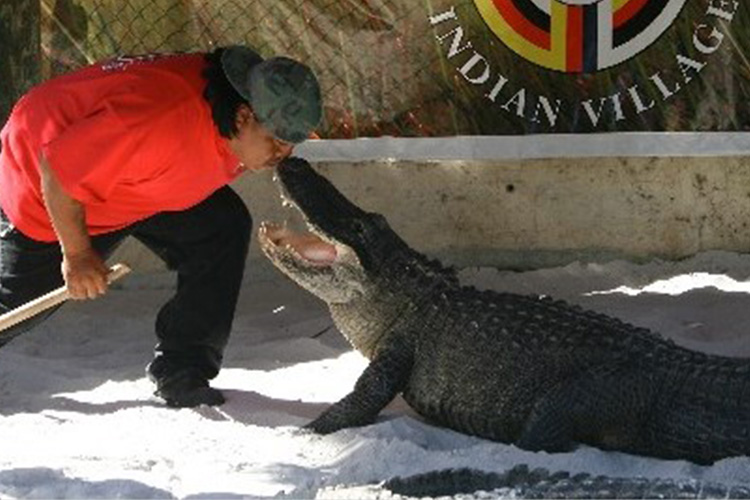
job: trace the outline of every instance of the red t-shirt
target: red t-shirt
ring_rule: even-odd
[[[13,225],[30,238],[40,241],[57,240],[43,201],[40,185],[39,156],[43,153],[66,192],[84,205],[89,233],[93,235],[114,231],[160,212],[184,210],[200,202],[239,175],[239,160],[229,149],[212,120],[210,107],[202,95],[206,82],[201,74],[206,65],[203,54],[117,58],[50,80],[36,87],[19,100],[0,135],[0,205]]]

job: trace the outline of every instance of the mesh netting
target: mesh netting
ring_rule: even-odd
[[[647,88],[650,76],[660,68],[679,74],[674,51],[690,49],[694,26],[704,21],[707,0],[688,0],[677,24],[641,57],[614,68],[591,75],[574,75],[542,70],[511,51],[489,31],[472,0],[42,0],[44,77],[50,77],[94,61],[124,54],[206,50],[227,44],[246,43],[265,56],[281,54],[302,60],[315,69],[323,87],[327,114],[320,136],[342,138],[389,135],[408,136],[431,136],[477,134],[504,134],[622,130],[745,130],[750,122],[750,62],[750,38],[743,35],[750,26],[748,11],[742,6],[731,26],[723,22],[726,40],[696,81],[648,113],[631,114],[627,120],[603,120],[592,128],[577,101],[611,95],[636,82]],[[445,56],[452,39],[437,40],[448,28],[431,26],[429,16],[454,8],[473,50],[490,57],[494,71],[509,78],[505,99],[512,99],[512,92],[524,89],[530,116],[534,110],[533,98],[553,94],[572,110],[562,114],[554,127],[489,104],[485,96],[488,89],[469,84],[457,71],[457,62]],[[655,90],[652,84],[645,98],[654,97]]]
[[[395,135],[425,135],[456,132],[453,127],[426,127],[414,116],[413,103],[435,93],[434,77],[427,69],[432,64],[440,65],[440,53],[434,50],[425,53],[424,46],[408,46],[403,26],[412,26],[422,31],[418,36],[431,36],[426,20],[428,5],[414,0],[276,0],[272,1],[232,0],[98,0],[78,3],[68,0],[43,0],[46,28],[43,42],[46,76],[53,76],[88,63],[121,54],[206,50],[216,46],[238,43],[247,43],[264,55],[284,54],[304,61],[315,69],[324,91],[328,111],[325,135],[340,137]]]

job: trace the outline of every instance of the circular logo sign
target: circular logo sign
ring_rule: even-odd
[[[633,57],[654,43],[672,24],[687,0],[473,0],[484,20],[500,40],[517,54],[534,63],[549,69],[573,73],[591,73],[614,66]]]

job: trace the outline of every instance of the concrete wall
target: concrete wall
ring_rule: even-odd
[[[725,157],[721,158],[610,158],[484,162],[402,162],[316,163],[316,167],[362,208],[384,214],[397,232],[416,249],[460,267],[489,266],[524,269],[564,264],[575,260],[604,261],[615,258],[642,260],[654,257],[678,259],[709,249],[744,251],[750,249],[750,157]],[[281,208],[270,171],[245,176],[234,185],[249,205],[257,226],[263,219],[281,220],[293,214]],[[139,245],[129,241],[117,255],[142,270],[160,269],[160,263]],[[250,259],[253,272],[273,272],[253,242]]]

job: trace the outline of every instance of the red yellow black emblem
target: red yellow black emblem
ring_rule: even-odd
[[[617,65],[633,57],[654,43],[673,23],[687,0],[473,0],[485,21],[500,40],[519,55],[532,62],[549,69],[574,73],[590,73]]]

